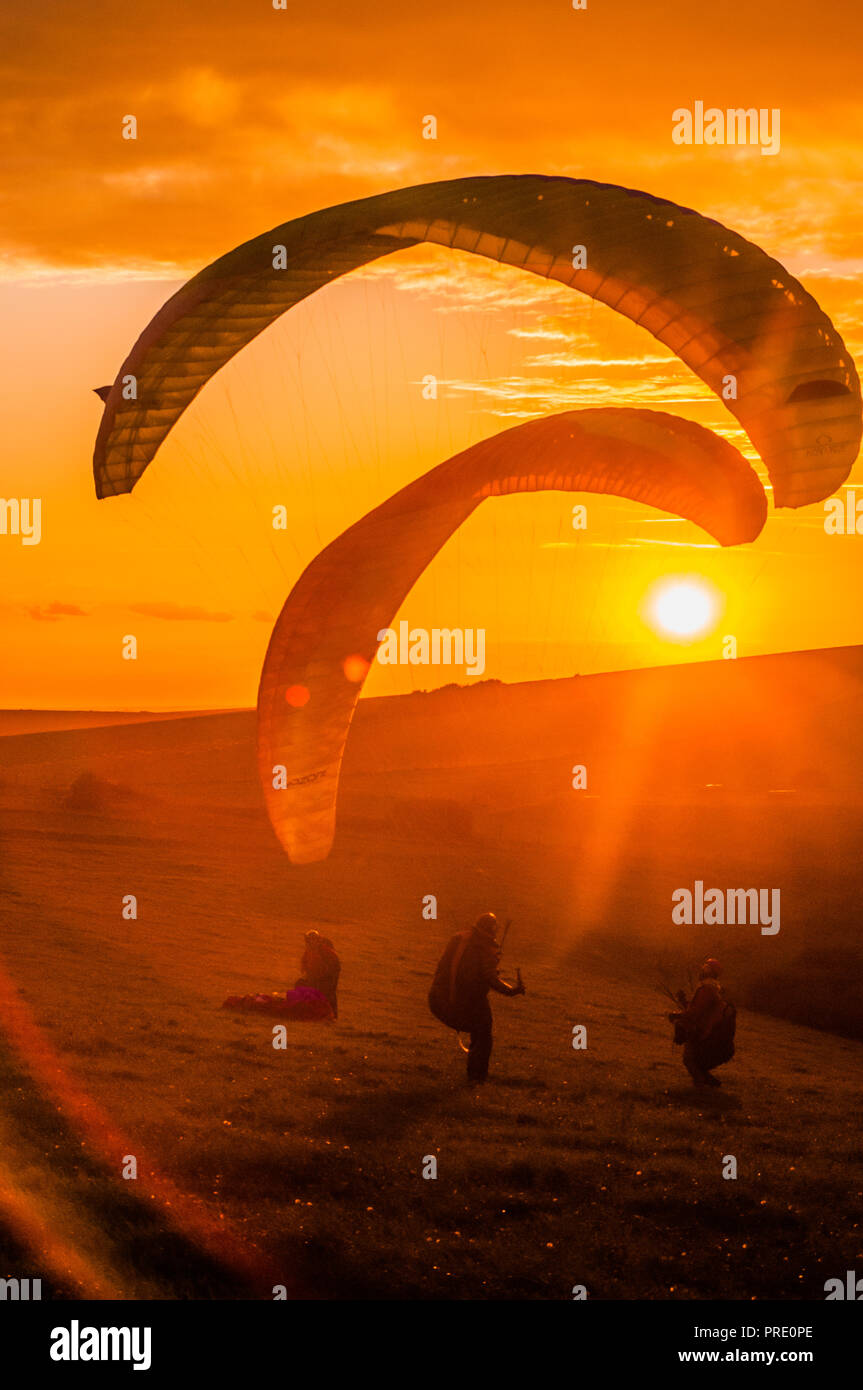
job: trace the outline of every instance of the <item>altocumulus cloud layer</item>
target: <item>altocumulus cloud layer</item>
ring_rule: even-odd
[[[15,269],[33,264],[195,268],[248,234],[313,209],[402,185],[477,172],[562,173],[641,186],[719,217],[788,259],[795,246],[823,267],[857,261],[860,242],[859,147],[863,118],[856,61],[863,29],[860,11],[834,0],[821,5],[817,27],[802,0],[766,0],[753,18],[748,0],[734,0],[721,14],[693,12],[688,0],[669,0],[661,13],[668,44],[656,44],[656,10],[632,0],[576,14],[564,4],[547,6],[541,22],[518,0],[475,0],[468,25],[460,0],[417,6],[380,0],[371,16],[345,0],[279,11],[234,0],[212,0],[204,9],[148,0],[127,9],[105,0],[62,0],[48,7],[19,7],[0,20],[0,122],[5,142],[3,258]],[[671,110],[699,90],[707,99],[782,108],[783,154],[766,180],[757,150],[683,150],[670,144]],[[139,119],[138,141],[120,139],[122,117],[131,113]],[[421,120],[429,112],[438,119],[438,141],[421,140]],[[687,91],[674,96],[681,71],[687,73]],[[808,33],[805,58],[798,39],[802,23]],[[829,207],[823,204],[824,178],[831,180]],[[519,82],[509,78],[517,53]]]

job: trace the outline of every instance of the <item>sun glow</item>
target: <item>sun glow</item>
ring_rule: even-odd
[[[694,641],[706,635],[716,624],[720,611],[719,596],[713,586],[699,576],[683,579],[665,579],[654,585],[648,595],[645,610],[646,619],[657,635],[676,641]]]

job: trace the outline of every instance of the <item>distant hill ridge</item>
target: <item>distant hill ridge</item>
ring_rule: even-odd
[[[0,709],[0,737],[43,732],[56,732],[84,728],[94,728],[186,718],[191,718],[214,714],[238,712],[234,710],[165,711],[40,710],[23,710]]]
[[[836,794],[840,799],[863,800],[863,647],[854,646],[515,684],[486,682],[474,687],[450,686],[431,693],[360,702],[345,760],[345,772],[468,764],[533,761],[561,757],[588,764],[601,781],[627,785],[626,765],[638,763],[641,780],[668,791],[694,783],[741,791],[753,788]]]
[[[419,769],[555,762],[586,763],[594,787],[618,787],[624,795],[635,791],[628,770],[637,765],[639,785],[658,795],[676,795],[695,786],[722,794],[770,793],[827,796],[830,800],[863,802],[863,647],[852,646],[513,684],[494,681],[360,701],[348,741],[344,767],[345,777]],[[164,754],[175,747],[188,757],[197,748],[218,747],[218,758],[237,765],[231,777],[251,778],[255,713],[251,711],[92,715],[105,723],[62,730],[43,729],[0,740],[0,764],[71,762],[87,756]],[[3,721],[27,712],[6,712]]]

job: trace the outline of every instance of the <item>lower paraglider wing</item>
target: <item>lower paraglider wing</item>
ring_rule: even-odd
[[[265,660],[258,694],[258,760],[267,809],[278,838],[296,864],[324,859],[332,846],[339,775],[351,718],[383,629],[389,628],[404,599],[437,552],[485,498],[522,492],[554,491],[603,493],[630,498],[695,522],[724,546],[754,540],[766,519],[766,496],[755,473],[736,448],[700,426],[658,411],[607,408],[569,412],[528,422],[502,432],[449,459],[366,515],[325,548],[302,574],[278,617]]]

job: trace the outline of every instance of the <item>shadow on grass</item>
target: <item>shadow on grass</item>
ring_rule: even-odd
[[[679,1088],[669,1088],[666,1094],[668,1099],[688,1109],[703,1110],[714,1112],[735,1111],[742,1109],[742,1101],[733,1093],[722,1089],[710,1090],[705,1087],[686,1086]]]
[[[107,1244],[122,1283],[157,1285],[157,1295],[169,1299],[207,1299],[255,1297],[237,1274],[206,1253],[165,1218],[157,1205],[136,1194],[134,1184],[109,1171],[83,1144],[79,1133],[65,1120],[54,1102],[47,1100],[5,1044],[0,1039],[0,1093],[8,1122],[9,1142],[7,1161],[23,1169],[29,1167],[56,1175],[57,1198],[74,1209],[75,1219],[94,1229]],[[4,1264],[11,1272],[20,1267],[24,1278],[42,1252],[26,1249],[0,1226],[0,1252],[6,1256]],[[43,1295],[63,1298],[79,1296],[38,1268],[30,1276],[44,1278]],[[146,1179],[142,1179],[142,1192],[147,1193]]]
[[[49,1276],[34,1264],[34,1253],[18,1239],[7,1222],[0,1219],[0,1266],[3,1272],[2,1277],[8,1279],[29,1280],[40,1279],[41,1284],[40,1296],[42,1301],[50,1299],[64,1299],[76,1297],[76,1293],[71,1284],[66,1284],[55,1276]]]
[[[471,1094],[466,1087],[455,1088],[450,1084],[436,1087],[378,1091],[373,1094],[365,1091],[359,1096],[333,1095],[327,1115],[316,1121],[315,1130],[330,1137],[334,1133],[338,1138],[378,1140],[384,1137],[391,1141],[409,1129],[417,1120],[427,1113],[446,1114],[452,1109],[453,1101]]]

